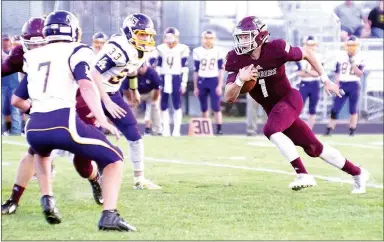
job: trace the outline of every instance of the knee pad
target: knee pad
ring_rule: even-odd
[[[121,131],[128,141],[135,141],[141,139],[141,135],[136,125],[126,125]]]
[[[75,155],[73,161],[74,166],[76,170],[81,177],[86,178],[90,177],[93,171],[93,168],[92,161]]]
[[[337,113],[333,111],[331,111],[331,119],[338,119],[338,113]]]
[[[310,156],[311,157],[319,157],[323,150],[323,146],[320,142],[316,142],[316,143],[309,144],[305,147],[303,147],[306,154]]]

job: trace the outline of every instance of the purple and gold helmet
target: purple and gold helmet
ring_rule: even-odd
[[[345,43],[345,46],[344,46],[347,51],[349,55],[355,55],[357,52],[360,44],[359,41],[358,37],[351,35]]]
[[[20,37],[20,40],[23,47],[24,52],[25,52],[31,49],[35,46],[39,46],[45,44],[46,44],[42,31],[44,26],[44,19],[42,18],[31,18],[23,25],[22,30]]]
[[[67,11],[56,11],[49,14],[45,20],[44,24],[43,33],[45,38],[47,42],[54,41],[67,41],[76,42],[80,41],[81,37],[81,31],[79,26],[79,22],[75,15]]]
[[[239,22],[235,28],[233,35],[234,41],[234,49],[238,55],[246,54],[250,52],[261,45],[268,40],[269,34],[267,25],[263,23],[260,19],[254,16],[249,16],[244,18]]]
[[[123,23],[123,26],[121,30],[131,44],[135,46],[136,49],[146,52],[151,51],[155,49],[155,45],[156,43],[154,38],[156,34],[155,27],[154,29],[154,24],[150,17],[144,14],[140,13],[135,13],[126,17]]]

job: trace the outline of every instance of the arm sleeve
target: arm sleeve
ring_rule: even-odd
[[[337,62],[335,67],[335,71],[334,72],[338,74],[340,74],[340,69],[341,65],[340,67],[340,62]]]
[[[218,68],[219,70],[223,69],[223,59],[218,59]]]
[[[302,70],[302,66],[300,61],[297,61],[296,63],[297,67],[297,71],[301,71]]]
[[[300,48],[301,47],[294,47],[290,45],[290,44],[283,40],[276,40],[277,44],[277,47],[282,54],[286,62],[291,61],[299,61],[303,59],[303,54]]]
[[[193,51],[194,67],[194,71],[197,72],[199,71],[200,61],[200,60],[197,49],[194,49]]]
[[[116,66],[125,66],[126,64],[129,60],[127,52],[121,48],[121,47],[118,43],[114,41],[109,41],[111,42],[106,43],[98,54],[97,53],[95,67],[101,74],[107,71],[113,67]]]
[[[358,66],[358,70],[359,69],[364,72],[365,65],[364,60],[361,60]]]
[[[186,45],[181,54],[181,67],[187,67],[188,63],[188,59],[190,51],[189,47],[187,46]]]
[[[69,58],[69,65],[72,73],[76,81],[78,81],[82,79],[86,79],[91,80],[88,76],[88,72],[89,72],[92,61],[94,57],[94,53],[90,47],[83,45],[82,45],[75,48],[72,54]]]
[[[229,72],[227,77],[226,84],[233,83],[234,83],[238,74],[237,72]]]
[[[28,75],[25,75],[21,82],[19,84],[14,94],[18,97],[24,100],[26,100],[30,98],[29,95],[27,85],[28,87]]]

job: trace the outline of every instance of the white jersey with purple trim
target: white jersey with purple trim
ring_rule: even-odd
[[[104,87],[106,92],[114,92],[119,91],[122,82],[126,77],[128,73],[132,73],[136,71],[141,65],[147,61],[149,56],[149,52],[143,52],[143,56],[139,59],[139,51],[131,44],[130,44],[125,36],[117,35],[116,36],[112,36],[99,52],[96,57],[94,65],[98,69],[102,76]]]
[[[351,66],[350,61],[350,57],[346,51],[345,51],[338,57],[336,65],[336,70],[340,75],[339,80],[343,82],[351,82],[360,81],[360,77],[356,76]],[[361,54],[357,53],[353,58],[355,64],[363,69],[365,64]]]
[[[90,68],[95,55],[89,46],[75,42],[60,42],[49,44],[45,46],[30,50],[24,54],[24,60],[23,71],[28,74],[28,91],[32,104],[31,113],[38,112],[48,112],[64,108],[70,108],[75,107],[76,101],[76,94],[78,86],[73,73],[77,64],[84,61]]]
[[[161,63],[157,63],[159,65],[161,64],[160,69],[160,74],[164,75],[168,74],[173,75],[181,75],[183,66],[182,65],[182,59],[185,58],[188,60],[189,55],[190,51],[189,47],[186,45],[178,43],[173,48],[169,48],[168,44],[160,44],[157,48],[159,57],[161,58]]]
[[[218,77],[219,71],[219,69],[222,69],[223,61],[223,59],[226,57],[223,55],[227,54],[219,47],[215,46],[211,49],[207,49],[202,46],[193,49],[193,58],[196,64],[194,65],[199,64],[198,71],[198,76],[200,77],[209,78],[214,77]],[[195,67],[195,72],[196,70],[196,65]],[[219,68],[219,64],[221,65]]]
[[[305,70],[307,71],[314,70],[314,69],[311,65],[307,60],[300,60],[301,70]],[[320,77],[301,77],[301,81],[320,81]],[[319,60],[322,65],[324,65],[325,61],[325,57],[321,54],[319,53],[315,53],[316,58]]]

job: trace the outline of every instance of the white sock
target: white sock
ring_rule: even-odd
[[[323,144],[323,150],[319,157],[328,163],[340,169],[342,169],[344,166],[346,161],[345,157],[343,157],[339,151],[332,147],[328,145]]]
[[[178,134],[179,136],[180,132],[180,128],[182,120],[182,109],[180,108],[176,110],[174,110],[173,118],[174,122],[173,121],[174,125],[173,134]]]
[[[295,159],[299,158],[299,155],[295,146],[291,139],[289,139],[286,135],[281,132],[278,132],[270,136],[270,140],[276,145],[282,155],[290,162],[294,161]]]
[[[168,109],[167,109],[163,111],[162,110],[162,115],[163,131],[163,135],[168,135],[169,137],[170,133],[170,117]]]
[[[133,166],[133,170],[136,171],[141,171],[143,175],[144,173],[144,147],[142,141],[142,139],[140,139],[136,141],[128,141],[130,149],[130,158]]]

